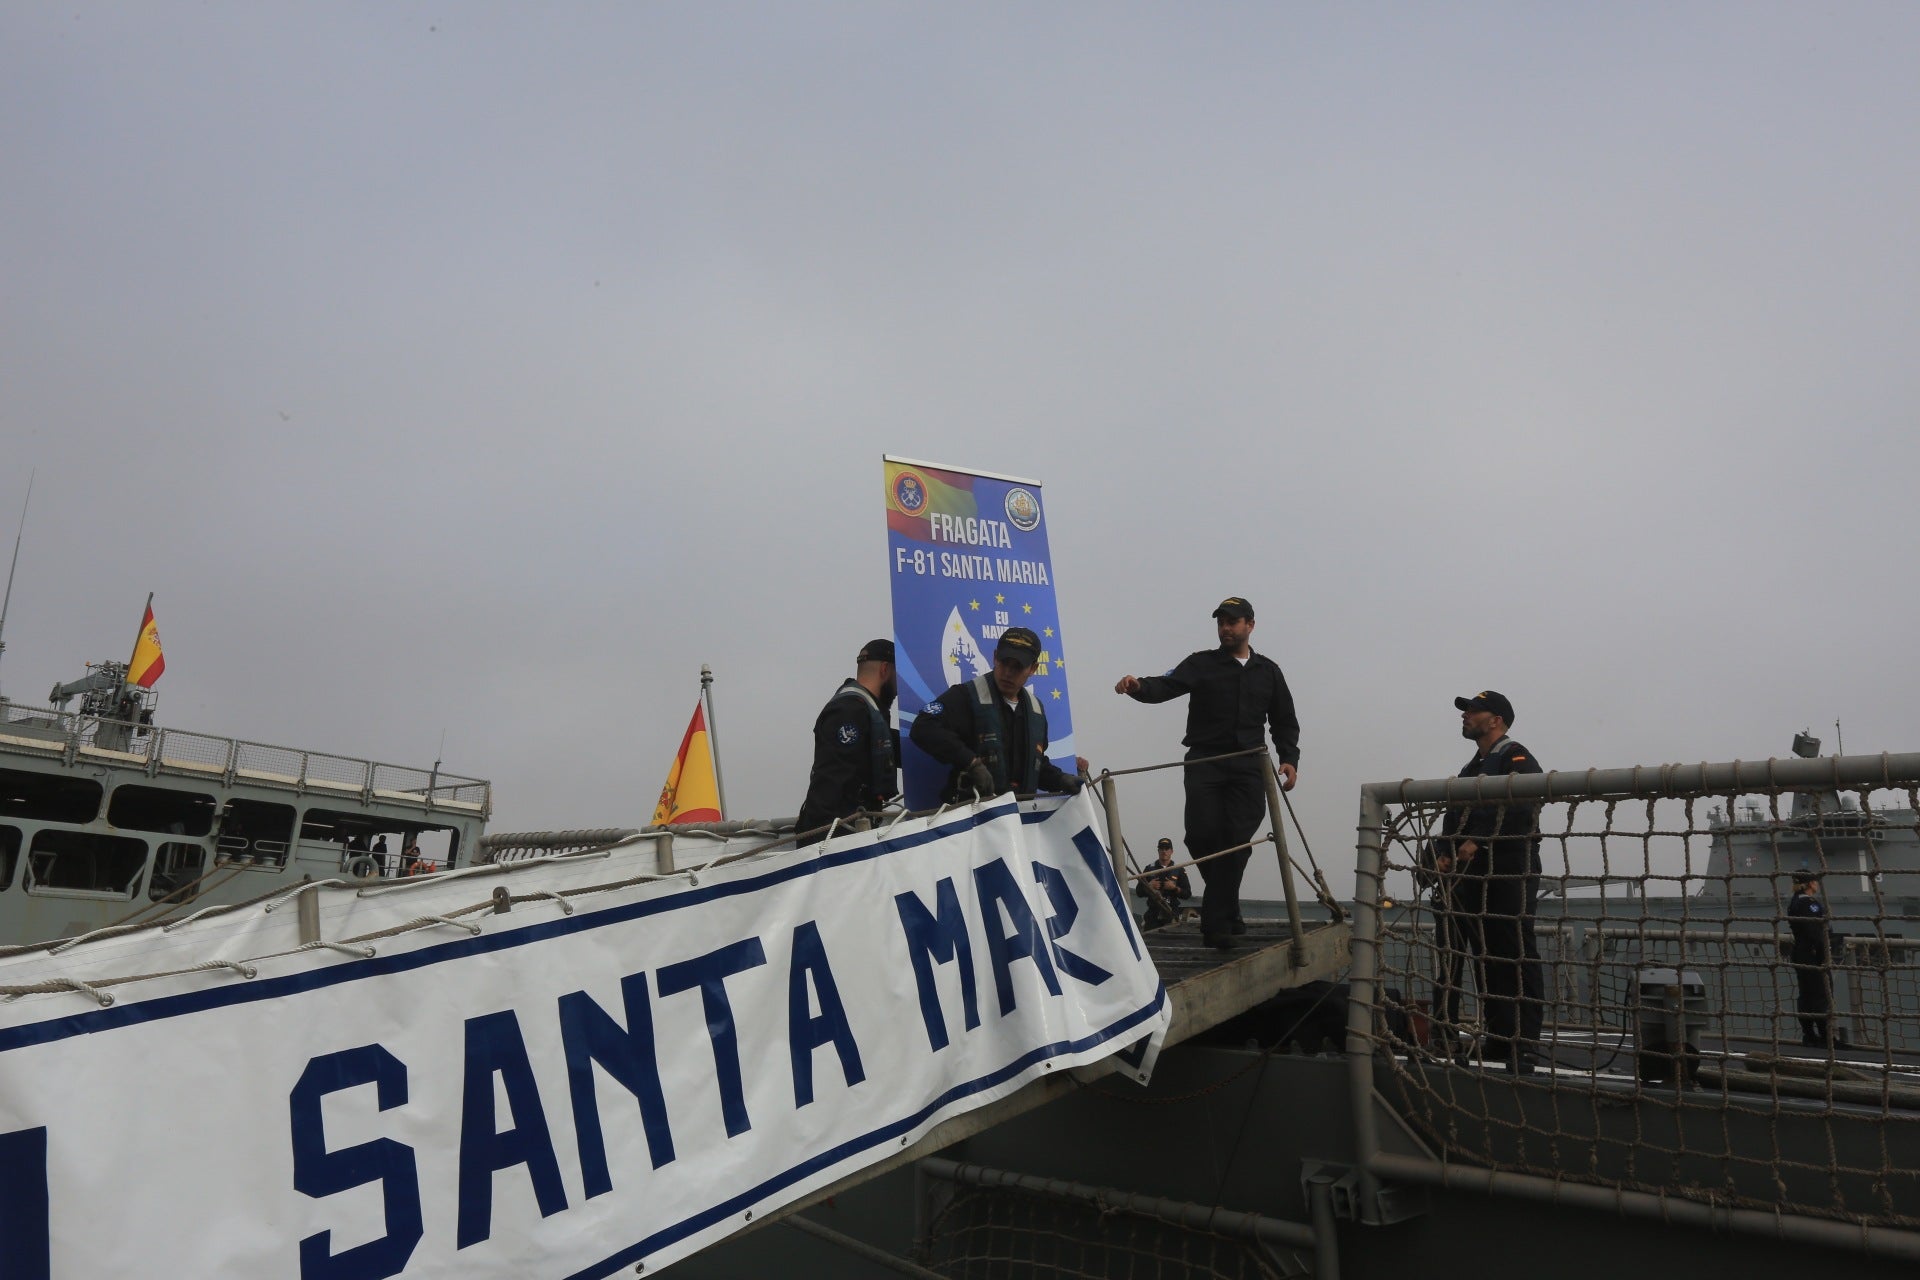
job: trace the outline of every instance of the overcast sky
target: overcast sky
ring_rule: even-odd
[[[1210,607],[1231,592],[1257,605],[1255,644],[1286,669],[1304,726],[1297,807],[1315,851],[1347,887],[1359,785],[1458,769],[1456,694],[1497,687],[1517,704],[1516,733],[1550,769],[1780,755],[1803,726],[1854,751],[1916,750],[1916,407],[1920,402],[1920,8],[1912,5],[742,5],[22,4],[0,7],[0,506],[7,542],[37,468],[0,673],[6,695],[32,703],[91,659],[126,659],[148,590],[165,640],[162,723],[403,763],[432,761],[495,781],[496,829],[643,824],[711,663],[728,796],[737,815],[792,815],[804,790],[811,720],[866,638],[890,631],[881,455],[888,452],[1042,480],[1082,752],[1113,768],[1177,757],[1183,706],[1140,707],[1109,688],[1212,643]],[[1126,800],[1135,845],[1178,829],[1178,783],[1161,774]]]

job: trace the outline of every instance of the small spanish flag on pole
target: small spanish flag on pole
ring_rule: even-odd
[[[132,656],[127,668],[126,685],[150,688],[164,672],[165,662],[152,606],[152,594],[150,593]]]
[[[703,701],[696,708],[661,792],[650,824],[657,825],[721,821],[722,814],[711,741]]]

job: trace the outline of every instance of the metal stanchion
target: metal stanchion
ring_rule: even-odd
[[[1290,960],[1293,968],[1303,968],[1307,962],[1302,920],[1284,828],[1285,810],[1275,765],[1270,754],[1263,751],[1260,756],[1272,824],[1272,835],[1276,847],[1283,886],[1290,932]]]

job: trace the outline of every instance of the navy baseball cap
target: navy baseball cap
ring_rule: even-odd
[[[1245,598],[1230,596],[1220,602],[1211,615],[1216,618],[1224,617],[1245,619],[1251,621],[1255,617],[1253,607]]]
[[[996,659],[1002,656],[1013,658],[1026,667],[1038,664],[1041,648],[1039,637],[1031,630],[1023,627],[1009,627],[999,638],[995,652]]]
[[[862,648],[857,658],[858,662],[876,662],[895,663],[895,646],[891,639],[874,639],[866,643]]]
[[[1460,711],[1483,710],[1501,716],[1510,727],[1514,723],[1515,715],[1512,704],[1503,694],[1488,690],[1466,697],[1455,697],[1454,706]]]

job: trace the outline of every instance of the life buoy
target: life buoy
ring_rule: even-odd
[[[359,878],[377,878],[379,874],[379,866],[370,855],[360,854],[349,860],[345,868],[349,875]]]

